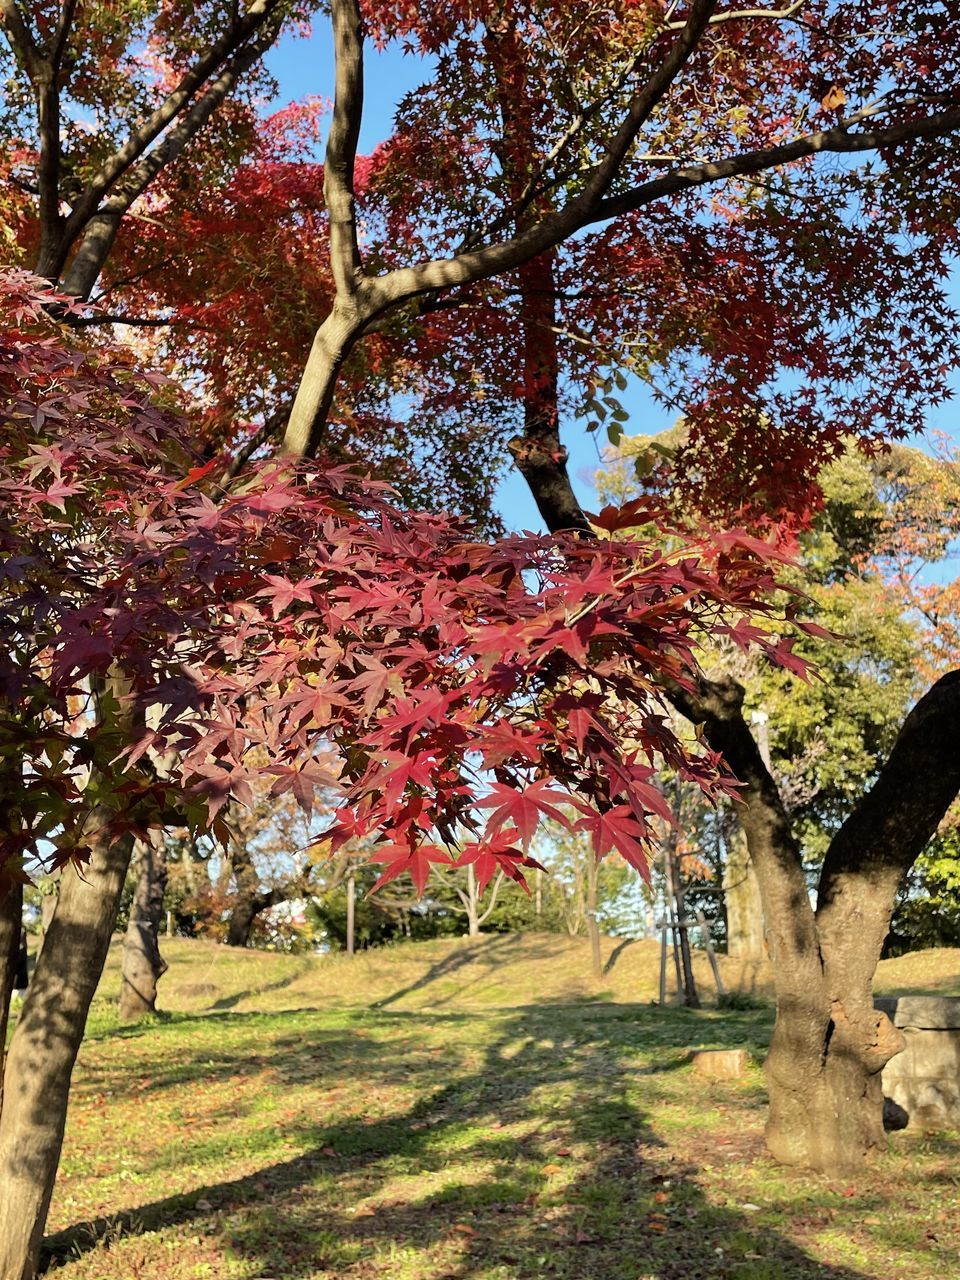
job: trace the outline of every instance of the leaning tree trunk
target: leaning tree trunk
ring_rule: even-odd
[[[122,983],[119,1001],[119,1016],[121,1021],[130,1022],[155,1011],[158,981],[168,967],[159,951],[159,935],[167,877],[166,850],[161,840],[148,839],[140,843],[136,885],[123,947]]]
[[[234,886],[234,903],[228,923],[226,941],[227,945],[244,948],[248,945],[254,922],[258,915],[277,901],[277,894],[272,891],[261,891],[259,878],[246,847],[239,841],[235,841],[230,851],[230,861]]]
[[[960,756],[955,747],[956,724],[960,715],[960,671],[943,677],[910,713],[878,778],[831,842],[821,872],[816,911],[812,907],[798,847],[777,788],[741,715],[743,690],[732,681],[702,681],[696,695],[675,688],[670,694],[676,706],[704,728],[710,745],[722,753],[741,784],[738,807],[761,889],[777,1002],[777,1017],[766,1068],[770,1105],[766,1142],[780,1161],[836,1174],[859,1169],[868,1155],[883,1145],[881,1069],[903,1046],[903,1036],[873,1004],[872,983],[900,883],[960,790]]]
[[[58,907],[20,1015],[5,1063],[3,1104],[0,1123],[0,1280],[35,1280],[41,1242],[60,1155],[72,1070],[83,1034],[89,1007],[102,973],[132,848],[132,836],[95,846],[83,876],[68,870],[64,872]]]
[[[18,880],[6,885],[0,885],[0,1110],[2,1110],[3,1084],[3,1070],[10,1005],[18,963],[22,925],[22,885]]]

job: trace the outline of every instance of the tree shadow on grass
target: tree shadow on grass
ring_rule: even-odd
[[[603,976],[607,976],[611,973],[624,950],[635,943],[638,939],[630,938],[625,938],[618,943],[614,948],[603,967]]]
[[[232,1010],[242,1001],[249,998],[284,989],[292,985],[310,969],[309,962],[301,964],[289,974],[275,981],[260,987],[246,989],[231,995],[223,996],[208,1006],[210,1011],[215,1012]]]
[[[415,992],[423,990],[461,970],[478,962],[499,963],[508,959],[511,951],[522,949],[527,959],[536,959],[538,949],[548,955],[552,947],[546,941],[538,948],[531,948],[531,942],[528,936],[523,934],[493,934],[484,936],[445,954],[442,959],[431,965],[421,977],[412,983],[371,1004],[372,1009],[386,1009]],[[461,995],[462,990],[452,995],[444,995],[437,1003],[444,1003]],[[468,987],[481,980],[485,974],[473,979]]]
[[[720,1047],[765,1034],[757,1015],[732,1015],[722,1021],[679,1010],[668,1015],[643,1006],[594,1009],[516,1009],[496,1019],[496,1034],[469,1069],[449,1062],[453,1044],[440,1060],[414,1052],[424,1015],[391,1012],[363,1025],[388,1029],[391,1041],[357,1044],[347,1029],[332,1042],[312,1028],[272,1043],[270,1054],[279,1073],[303,1074],[313,1050],[321,1048],[324,1072],[376,1074],[383,1055],[399,1055],[394,1068],[415,1070],[423,1091],[415,1105],[381,1118],[352,1118],[314,1127],[307,1152],[247,1174],[73,1226],[46,1241],[49,1269],[111,1241],[190,1223],[209,1225],[231,1257],[243,1261],[253,1275],[295,1277],[386,1274],[452,1280],[548,1277],[580,1280],[865,1280],[863,1271],[823,1265],[781,1234],[764,1214],[711,1202],[704,1191],[702,1169],[667,1146],[651,1121],[676,1103],[668,1080],[686,1061],[679,1048],[704,1039]],[[756,1131],[737,1136],[736,1154],[765,1160]],[[463,1015],[441,1015],[428,1020],[439,1031],[468,1021]],[[638,1066],[638,1051],[654,1045],[664,1058]],[[183,1142],[184,1163],[189,1162],[189,1134]]]

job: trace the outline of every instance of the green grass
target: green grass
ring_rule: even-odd
[[[658,997],[659,947],[654,941],[601,940],[605,971],[598,981],[591,976],[588,940],[548,934],[509,934],[399,945],[360,954],[351,961],[344,956],[293,956],[228,948],[214,943],[164,938],[162,950],[171,967],[162,982],[162,1005],[169,1010],[189,1012],[258,1011],[373,1006],[389,1010],[477,1010],[553,1002],[643,1003]],[[960,995],[960,949],[935,949],[880,963],[876,991],[932,991]],[[742,963],[720,956],[722,974],[727,990],[749,1001],[772,997],[771,975],[765,963]],[[101,989],[103,999],[114,1000],[120,986],[120,941],[114,946]],[[716,990],[705,954],[695,954],[695,972],[704,999],[713,1000]]]
[[[769,1008],[694,1012],[626,1002],[547,999],[511,1008],[468,1007],[484,984],[447,963],[440,977],[465,984],[459,1002],[447,992],[434,1008],[402,1006],[427,999],[432,973],[446,958],[430,944],[381,955],[372,994],[340,963],[339,1008],[270,1009],[291,987],[319,1002],[317,970],[326,963],[179,944],[166,999],[174,1002],[177,987],[205,986],[206,1011],[175,1010],[132,1029],[116,1026],[108,974],[80,1056],[61,1170],[50,1218],[50,1274],[60,1280],[333,1280],[519,1280],[528,1276],[576,1280],[944,1280],[960,1272],[960,1134],[902,1134],[869,1173],[848,1184],[790,1172],[771,1163],[761,1143],[765,1101],[759,1066],[742,1081],[703,1082],[687,1063],[689,1048],[747,1045],[761,1060],[772,1023]],[[505,961],[496,983],[513,992],[530,980]],[[260,983],[264,1011],[239,1011]]]

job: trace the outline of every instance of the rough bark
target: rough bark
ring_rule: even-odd
[[[960,716],[960,672],[942,678],[911,712],[878,779],[830,844],[822,872],[816,913],[811,905],[797,848],[781,798],[741,714],[742,690],[733,682],[702,682],[696,696],[674,689],[674,705],[703,727],[710,745],[721,752],[742,784],[739,809],[761,890],[777,998],[777,1018],[766,1066],[770,1105],[766,1139],[773,1154],[783,1162],[837,1173],[859,1168],[868,1154],[884,1145],[880,1072],[887,1061],[902,1048],[903,1039],[886,1016],[873,1008],[872,982],[900,882],[960,789],[960,757],[955,748],[956,725]]]
[[[742,831],[737,829],[726,843],[727,851],[724,875],[724,887],[727,927],[727,952],[730,957],[745,961],[759,961],[764,953],[764,933],[762,907],[759,884],[749,854],[747,843]]]
[[[247,947],[255,919],[262,912],[277,902],[279,895],[273,890],[262,891],[258,875],[247,850],[241,843],[235,842],[231,849],[230,860],[234,884],[234,903],[228,924],[226,944],[235,947]]]
[[[0,888],[0,1111],[2,1111],[4,1058],[10,1006],[16,974],[22,925],[22,886],[18,881]]]
[[[137,865],[137,880],[123,945],[122,983],[119,1001],[119,1016],[121,1021],[130,1022],[155,1011],[158,981],[168,967],[159,951],[159,936],[167,878],[166,851],[161,841],[146,840],[140,843]]]
[[[38,1256],[61,1149],[72,1070],[84,1029],[88,1010],[103,969],[132,847],[132,836],[113,842],[96,844],[83,878],[69,869],[63,875],[59,905],[19,1018],[5,1063],[3,1107],[0,1120],[0,1280],[35,1280]]]

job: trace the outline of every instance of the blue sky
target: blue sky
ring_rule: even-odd
[[[394,114],[401,98],[431,76],[431,63],[392,46],[380,53],[368,43],[365,49],[365,104],[360,140],[360,152],[368,152],[391,134]],[[334,60],[330,25],[322,18],[317,21],[313,35],[306,39],[286,36],[266,60],[280,87],[280,104],[314,94],[332,100],[334,89]],[[580,500],[588,510],[595,510],[598,501],[591,480],[599,465],[598,446],[605,444],[605,437],[593,438],[578,423],[568,423],[562,435],[569,454],[569,471]],[[632,377],[627,390],[620,398],[630,414],[628,434],[657,433],[671,427],[675,414],[657,403],[645,385]],[[543,524],[523,479],[512,471],[499,488],[496,504],[508,528],[543,531]],[[960,440],[960,370],[953,380],[958,398],[930,412],[929,427]],[[955,278],[951,286],[955,301],[960,305],[960,282]]]

